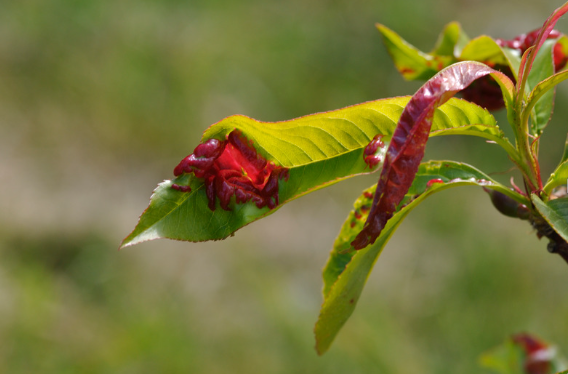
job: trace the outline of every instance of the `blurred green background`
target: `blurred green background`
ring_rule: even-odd
[[[568,270],[559,257],[546,253],[546,242],[539,241],[526,223],[498,215],[481,190],[470,187],[437,194],[411,214],[390,242],[376,266],[355,312],[326,356],[316,357],[312,332],[321,301],[321,271],[336,234],[359,192],[376,181],[376,175],[352,179],[288,204],[276,214],[247,227],[225,242],[192,244],[161,240],[117,251],[120,241],[132,230],[157,183],[172,176],[173,167],[194,148],[206,126],[236,112],[271,122],[379,98],[413,93],[420,83],[402,81],[382,46],[374,22],[383,23],[420,48],[429,51],[446,22],[457,20],[471,37],[484,33],[505,38],[539,27],[561,1],[467,0],[294,0],[288,1],[256,0],[123,0],[19,0],[0,3],[0,373],[482,373],[476,357],[516,332],[529,331],[555,343],[568,353]],[[488,172],[506,172],[511,165],[502,152],[478,139],[450,137],[429,142],[427,158],[465,160]],[[551,172],[560,156],[566,132],[568,89],[559,87],[555,117],[542,142],[543,173]],[[499,174],[494,177],[508,183],[511,174]],[[567,33],[566,21],[560,21],[558,28]]]

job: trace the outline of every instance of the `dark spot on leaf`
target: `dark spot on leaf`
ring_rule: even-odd
[[[372,199],[374,196],[374,194],[370,192],[366,191],[363,194],[365,198],[370,199]]]
[[[355,299],[353,298],[349,300],[349,303],[352,304],[355,302]]]
[[[370,206],[366,205],[362,205],[360,208],[363,213],[368,212],[370,210]]]
[[[360,219],[362,218],[362,214],[357,210],[355,210],[354,213],[354,215],[356,219]]]
[[[259,209],[268,206],[271,210],[279,204],[278,190],[279,180],[288,178],[288,169],[278,166],[268,161],[258,154],[251,141],[247,140],[239,130],[234,130],[227,136],[225,141],[210,139],[195,148],[194,153],[184,158],[174,170],[174,175],[178,176],[184,173],[193,173],[196,177],[204,180],[210,210],[215,210],[215,202],[218,197],[222,209],[228,210],[231,199],[234,195],[236,203],[241,203],[253,201]],[[173,184],[172,188],[185,192],[190,191],[189,187]]]

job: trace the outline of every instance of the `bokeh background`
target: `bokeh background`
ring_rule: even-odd
[[[529,331],[553,342],[568,353],[568,269],[559,257],[550,255],[526,223],[498,215],[480,188],[454,189],[432,197],[410,215],[382,253],[355,312],[326,356],[316,356],[312,332],[321,302],[321,271],[337,232],[360,191],[375,182],[376,175],[355,178],[297,200],[281,208],[278,213],[245,228],[224,242],[192,244],[160,240],[117,251],[119,243],[132,229],[157,183],[172,176],[173,167],[196,146],[205,127],[236,112],[270,122],[386,97],[413,93],[420,83],[402,81],[383,48],[374,23],[383,23],[423,50],[431,49],[444,24],[457,19],[471,37],[485,33],[506,39],[539,26],[562,1],[476,0],[293,0],[289,1],[257,0],[19,0],[0,3],[0,373],[482,373],[477,357],[515,332]],[[505,172],[512,166],[502,152],[479,139],[449,137],[429,142],[426,158],[464,160],[488,172]],[[542,142],[543,173],[549,173],[559,160],[567,129],[567,86],[559,88],[555,117]],[[493,175],[507,184],[511,173]],[[558,28],[568,33],[567,21],[560,21]],[[501,112],[498,116],[504,130],[508,129]]]

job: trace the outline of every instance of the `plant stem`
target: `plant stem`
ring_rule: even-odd
[[[518,165],[524,175],[525,183],[530,191],[526,191],[528,195],[537,191],[541,191],[543,187],[540,175],[540,168],[535,155],[532,151],[529,139],[529,132],[528,117],[523,116],[523,99],[518,92],[515,101],[515,110],[513,127],[519,130],[515,132],[517,149],[520,155],[520,165]]]

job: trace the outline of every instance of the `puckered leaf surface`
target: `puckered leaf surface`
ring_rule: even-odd
[[[260,155],[275,164],[289,169],[288,180],[281,180],[279,188],[280,205],[302,195],[355,175],[371,172],[380,168],[382,163],[372,169],[365,163],[363,155],[365,147],[376,134],[383,134],[382,140],[386,149],[402,112],[410,97],[400,97],[365,103],[330,112],[320,113],[282,122],[262,122],[243,116],[231,116],[213,125],[204,132],[203,141],[213,138],[221,140],[233,130],[239,129],[246,138],[250,140]],[[259,209],[251,202],[231,205],[231,212],[218,208],[213,211],[209,209],[203,181],[190,174],[184,174],[172,181],[164,181],[155,190],[150,203],[133,232],[123,241],[122,247],[153,239],[166,238],[189,241],[223,240],[240,228],[275,211],[268,208]],[[434,115],[434,125],[439,134],[459,134],[476,135],[500,142],[505,141],[493,118],[486,110],[462,100],[453,99],[437,110]],[[192,187],[190,192],[182,192],[170,188],[174,184]]]

